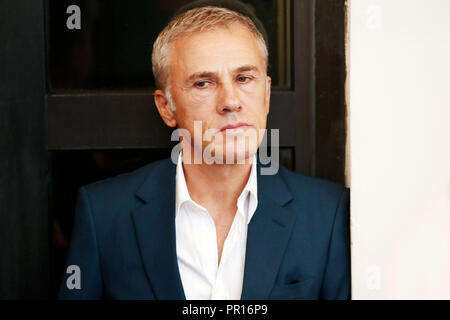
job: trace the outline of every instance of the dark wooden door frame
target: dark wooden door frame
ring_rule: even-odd
[[[47,187],[48,169],[45,130],[44,98],[45,92],[45,64],[44,5],[43,1],[14,0],[16,1],[0,1],[0,31],[1,35],[0,48],[0,186],[0,299],[47,299],[49,292],[49,246],[48,191]]]

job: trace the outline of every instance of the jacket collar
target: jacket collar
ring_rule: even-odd
[[[175,230],[175,166],[170,159],[157,162],[151,171],[135,194],[140,199],[145,202],[142,206],[134,210],[132,213],[137,239],[139,249],[145,270],[156,299],[167,300],[183,300],[185,297],[179,272],[176,253]]]
[[[144,204],[136,209],[132,213],[139,249],[149,281],[157,299],[185,299],[177,260],[175,234],[175,182],[176,166],[169,158],[156,163],[135,194]],[[260,174],[261,163],[257,160],[257,178],[258,206],[248,226],[246,257],[242,295],[241,299],[266,299],[269,295],[276,278],[284,250],[287,244],[296,216],[285,206],[294,198],[279,173],[269,176]]]
[[[258,206],[251,221],[248,226],[246,255],[243,284],[241,299],[245,300],[250,299],[267,299],[275,282],[282,259],[285,247],[287,246],[295,219],[295,215],[286,206],[294,198],[279,172],[274,175],[261,175],[261,164],[258,159],[257,173],[258,175]]]

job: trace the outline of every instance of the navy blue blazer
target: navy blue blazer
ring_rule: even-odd
[[[68,289],[66,281],[73,273],[65,273],[59,293],[59,299],[185,299],[177,261],[175,236],[175,182],[176,166],[169,158],[151,163],[135,171],[97,182],[80,188],[77,203],[74,227],[66,265],[77,265],[80,269],[81,289]],[[281,166],[277,174],[269,176],[260,174],[261,163],[257,162],[258,206],[248,226],[248,231],[243,286],[241,299],[348,299],[350,295],[349,212],[349,194],[346,187],[319,179],[296,174]]]

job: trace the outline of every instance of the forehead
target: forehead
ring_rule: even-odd
[[[238,23],[234,23],[226,27],[224,26],[218,26],[206,31],[190,34],[177,39],[172,43],[169,55],[169,65],[171,74],[176,73],[186,73],[200,71],[209,71],[213,72],[231,68],[237,68],[243,65],[256,65],[262,73],[264,70],[264,59],[261,50],[255,37],[246,27]]]

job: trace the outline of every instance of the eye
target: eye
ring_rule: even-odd
[[[237,81],[241,83],[248,83],[246,82],[250,81],[250,77],[245,76],[241,76],[237,78]]]
[[[197,82],[193,85],[196,87],[201,89],[203,88],[207,88],[209,83],[208,81],[200,81],[198,82]]]

